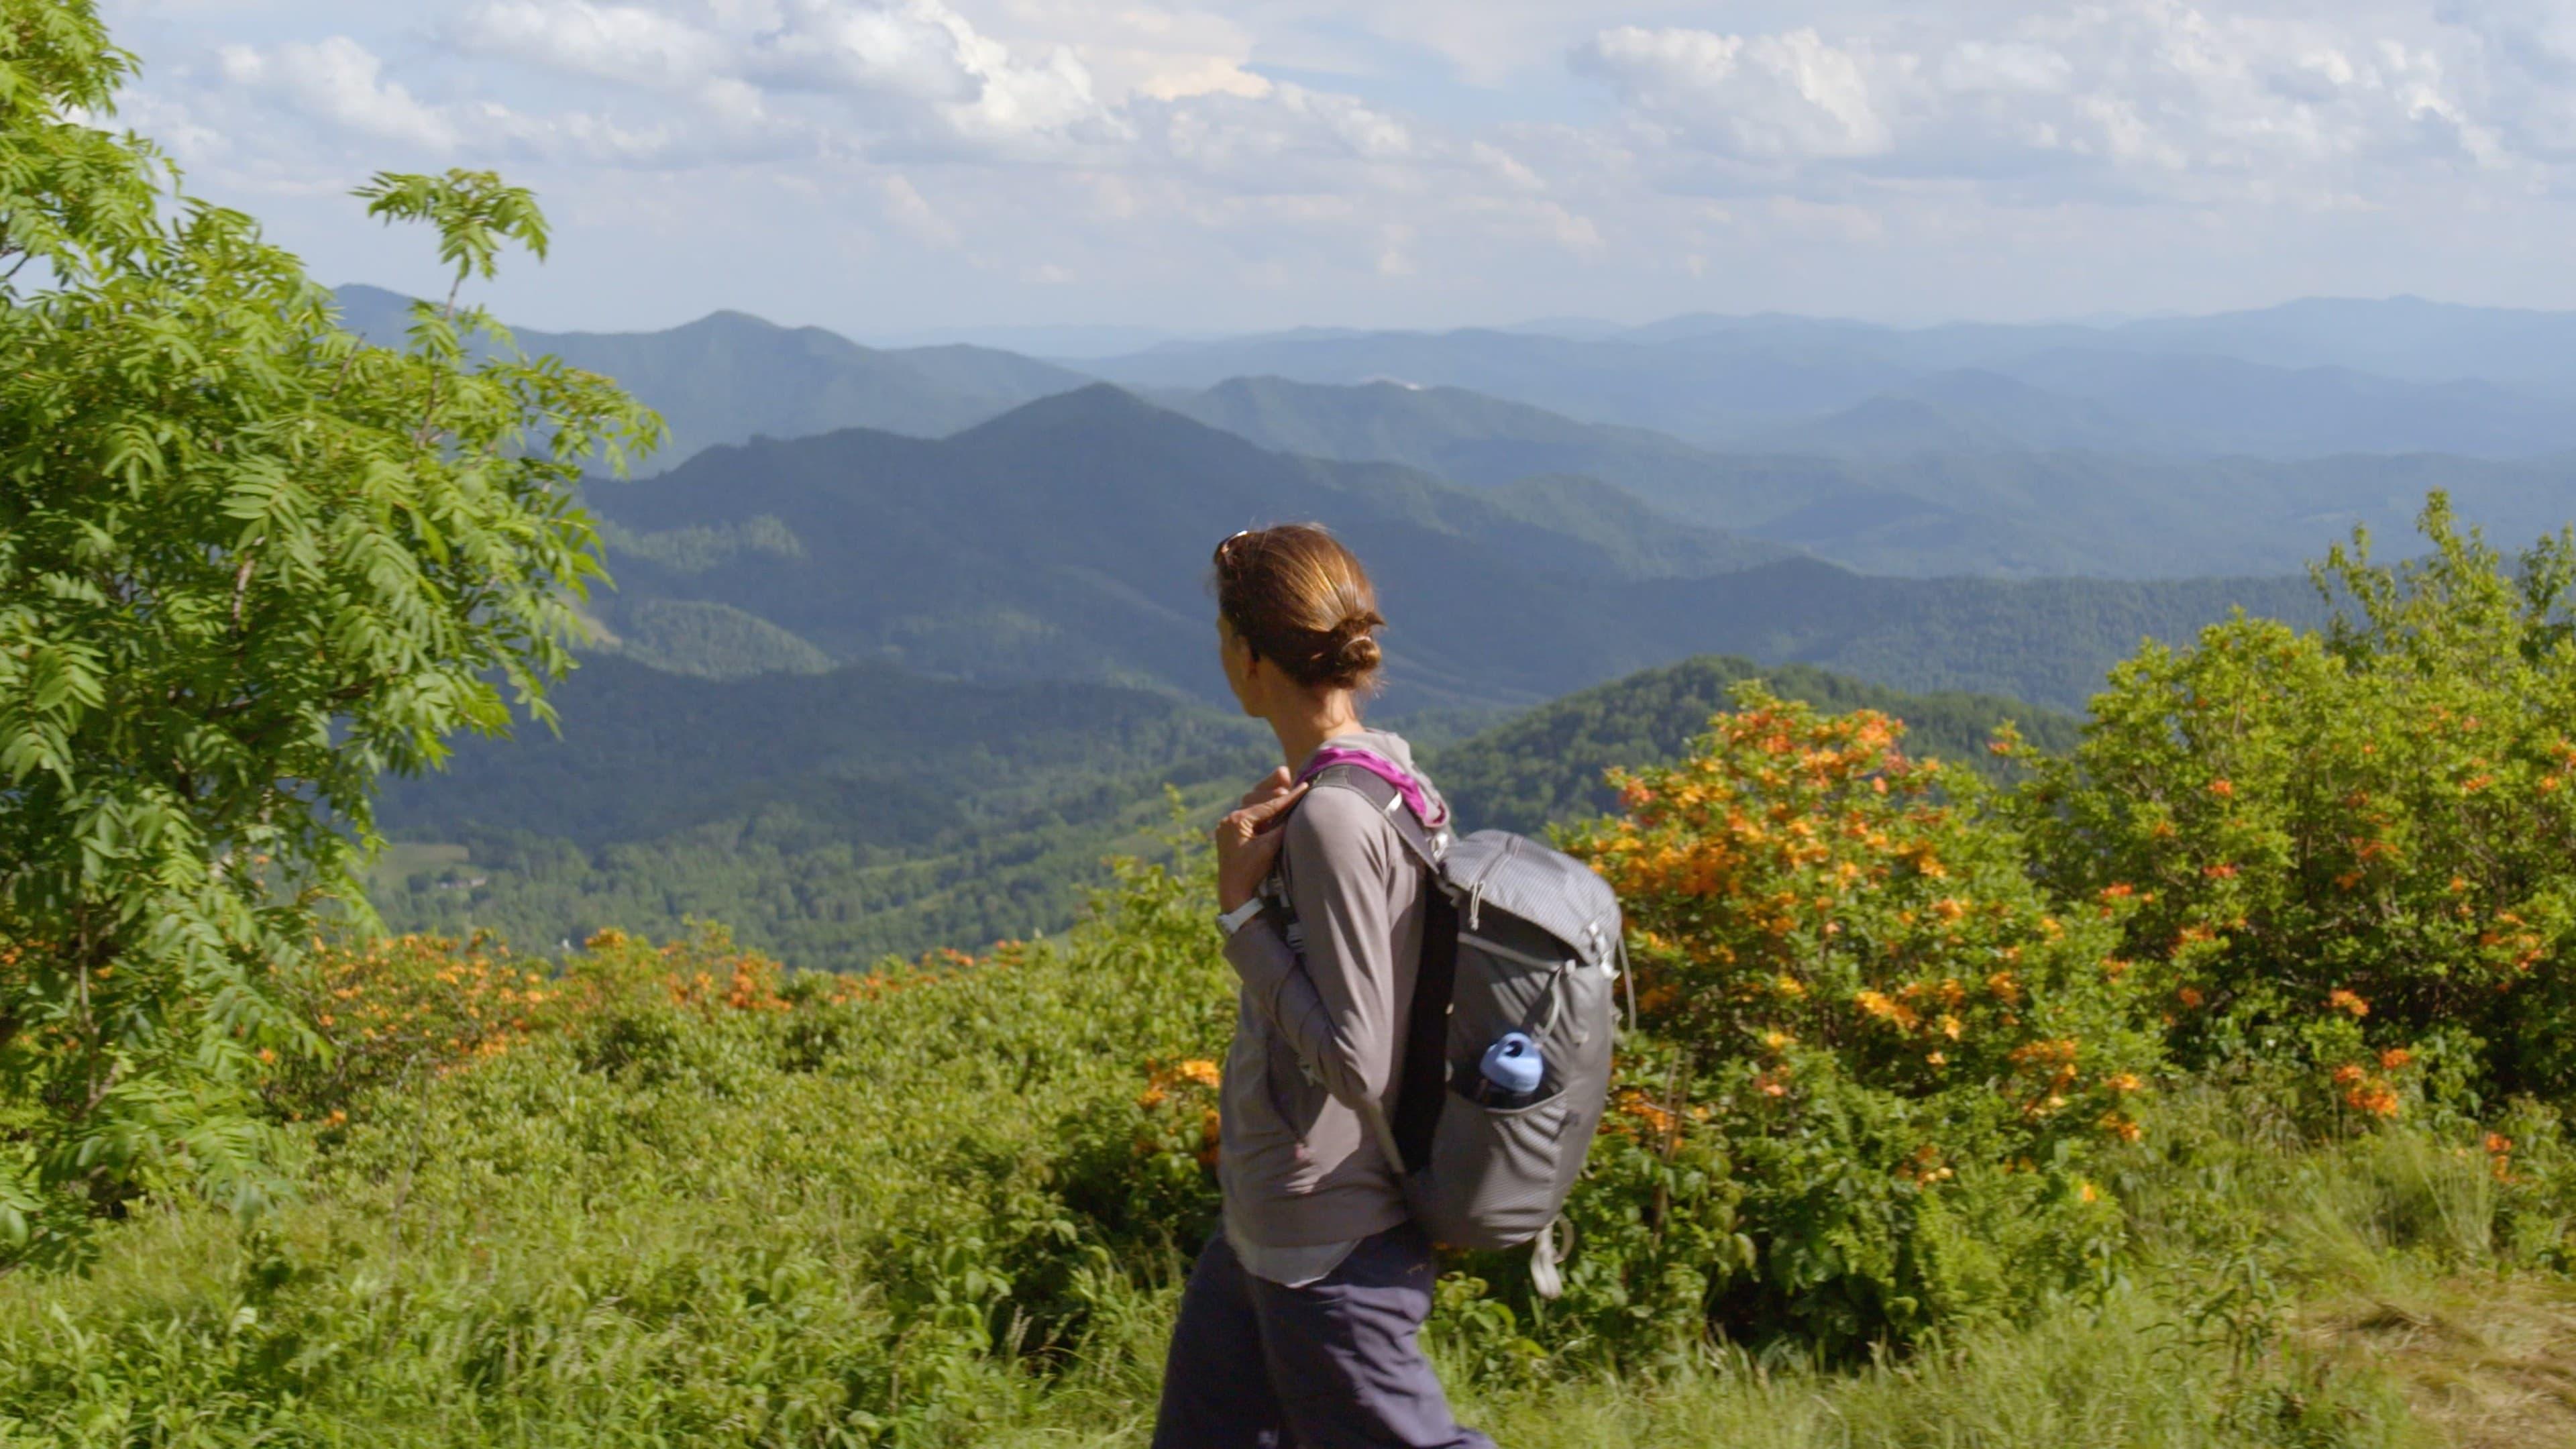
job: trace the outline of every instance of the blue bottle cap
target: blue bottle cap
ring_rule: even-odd
[[[1523,1032],[1512,1031],[1495,1041],[1484,1054],[1481,1064],[1481,1074],[1497,1087],[1507,1092],[1525,1094],[1538,1090],[1544,1071],[1544,1060],[1535,1042]]]

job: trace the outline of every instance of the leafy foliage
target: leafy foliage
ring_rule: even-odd
[[[2568,629],[2576,540],[2546,538],[2512,564],[2457,522],[2438,493],[2421,518],[2430,553],[2394,566],[2371,562],[2366,535],[2328,557],[2319,581],[2351,598],[2356,613],[2321,635],[2243,619],[2207,630],[2193,649],[2150,647],[2115,673],[2073,758],[2040,762],[2025,801],[2041,868],[2068,896],[2134,899],[2123,948],[2155,985],[2187,1061],[2296,1047],[2339,1103],[2363,1113],[2393,1113],[2429,1064],[2492,1101],[2513,1090],[2562,1094],[2576,1085],[2565,964],[2576,927],[2576,646]]]
[[[544,360],[464,362],[467,337],[494,330],[480,311],[421,307],[405,349],[372,348],[335,327],[329,298],[243,216],[176,193],[147,142],[90,127],[132,70],[86,4],[12,0],[0,9],[0,201],[12,267],[0,293],[0,780],[0,1261],[76,1253],[86,1220],[146,1187],[199,1180],[240,1204],[258,1199],[262,1134],[241,1106],[253,1052],[298,1049],[305,1028],[278,1005],[272,983],[298,963],[319,901],[357,896],[351,876],[373,836],[369,802],[379,774],[435,764],[448,731],[503,727],[505,687],[533,702],[569,664],[570,598],[600,573],[590,524],[567,500],[581,457],[652,442],[653,421],[606,382]],[[377,216],[432,221],[459,280],[489,273],[505,244],[544,252],[544,226],[527,195],[480,173],[381,178],[364,193]]]

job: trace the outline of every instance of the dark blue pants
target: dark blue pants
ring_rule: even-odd
[[[1153,1449],[1495,1449],[1487,1436],[1457,1426],[1417,1337],[1431,1306],[1435,1273],[1430,1242],[1418,1227],[1408,1224],[1364,1240],[1330,1276],[1301,1288],[1287,1288],[1247,1273],[1220,1231],[1202,1250],[1188,1281],[1168,1357]]]

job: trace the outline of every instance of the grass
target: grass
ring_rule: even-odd
[[[678,1008],[656,975],[638,1006],[610,1003],[472,1066],[404,1078],[352,1101],[348,1120],[305,1121],[301,1198],[251,1226],[184,1203],[149,1208],[112,1230],[88,1275],[0,1274],[0,1449],[586,1448],[590,1446],[1141,1446],[1147,1439],[1183,1247],[1153,1234],[1199,1181],[1138,1219],[1075,1204],[1149,1176],[1133,1144],[1145,1069],[1223,1040],[1227,1003],[1196,895],[1146,885],[1113,929],[807,1012]],[[1738,1449],[2428,1449],[2576,1443],[2576,1291],[2551,1271],[2568,1240],[2566,1167],[2532,1128],[2506,1170],[2464,1124],[2300,1125],[2274,1083],[2174,1084],[2108,1182],[2127,1212],[2131,1246],[2118,1279],[2023,1322],[1962,1323],[1914,1352],[1852,1367],[1701,1343],[1635,1362],[1496,1354],[1468,1316],[1435,1319],[1432,1342],[1465,1417],[1513,1449],[1710,1445]],[[638,945],[633,965],[671,964]]]
[[[2145,1294],[2123,1294],[2099,1306],[2069,1307],[2025,1328],[1978,1331],[1905,1361],[1840,1372],[1722,1352],[1653,1376],[1591,1376],[1512,1389],[1468,1387],[1457,1396],[1461,1417],[1512,1449],[1851,1449],[1861,1445],[1903,1449],[2222,1449],[2291,1443],[2386,1447],[2438,1444],[2411,1419],[2393,1379],[2303,1351],[2250,1382],[2236,1375],[2223,1355],[2172,1336],[2168,1308]],[[999,1429],[986,1443],[1016,1446],[1136,1446],[1149,1435],[1150,1385],[1140,1373],[1133,1382],[1071,1388],[1044,1404],[1034,1419]]]
[[[518,1446],[855,1443],[831,1428],[845,1379],[903,1369],[883,1355],[902,1239],[964,1214],[975,1189],[925,1215],[901,1200],[941,1194],[915,1168],[872,1184],[882,1161],[845,1161],[832,1117],[849,1084],[817,1080],[783,1098],[710,1104],[693,1092],[530,1097],[568,1085],[520,1066],[429,1089],[438,1114],[397,1119],[327,1175],[331,1185],[255,1232],[193,1209],[149,1213],[126,1227],[89,1278],[0,1278],[0,1444]],[[1475,1380],[1450,1340],[1439,1340],[1464,1417],[1514,1449],[1858,1449],[2244,1449],[2273,1445],[2398,1449],[2576,1444],[2576,1290],[2549,1275],[2501,1271],[2491,1235],[2428,1233],[2427,1186],[2478,1196],[2439,1146],[2405,1134],[2284,1149],[2250,1134],[2211,1138],[2132,1177],[2140,1252],[2133,1277],[2096,1302],[2060,1302],[2031,1324],[1969,1326],[1906,1358],[1849,1369],[1706,1347],[1659,1367]],[[1135,1279],[1109,1272],[1081,1347],[1051,1376],[956,1357],[941,1413],[885,1429],[886,1442],[1107,1448],[1145,1443],[1180,1260],[1166,1253]],[[2260,1313],[2229,1315],[2238,1279],[2211,1245],[2241,1231],[2265,1243]],[[859,1114],[879,1141],[907,1135],[885,1103]],[[2171,1130],[2205,1127],[2217,1106],[2184,1100]],[[2198,1217],[2186,1230],[2165,1214],[2188,1199]],[[448,1115],[482,1124],[448,1138]]]
[[[2465,1278],[2312,1305],[2303,1321],[2302,1335],[2393,1384],[2430,1441],[2470,1449],[2525,1449],[2529,1446],[2576,1444],[2576,1288],[2561,1281],[2488,1277]]]

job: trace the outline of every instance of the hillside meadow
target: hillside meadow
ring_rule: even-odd
[[[1869,708],[1829,714],[1748,681],[1680,758],[1614,773],[1616,811],[1560,837],[1617,883],[1630,910],[1641,1018],[1624,1042],[1612,1118],[1569,1211],[1576,1243],[1562,1300],[1536,1301],[1514,1255],[1447,1258],[1431,1336],[1468,1415],[1512,1445],[2375,1446],[2568,1442],[2576,1167],[2565,1124],[2570,831],[2576,831],[2576,651],[2563,622],[2576,548],[2554,539],[2510,562],[2452,528],[2437,499],[2423,562],[2328,561],[2360,612],[2325,634],[2243,619],[2123,665],[2067,754],[1996,736],[2018,785],[1910,753],[1902,721]],[[225,1213],[173,1190],[122,1200],[77,1269],[0,1274],[0,1444],[1141,1444],[1182,1261],[1213,1221],[1214,1084],[1229,1011],[1202,859],[1184,837],[1166,865],[1129,864],[1066,936],[840,974],[791,971],[712,928],[659,945],[612,930],[542,960],[488,939],[351,941],[323,952],[290,1003],[323,1049],[266,1056],[258,1098],[289,1144],[292,1191],[258,1214]]]

